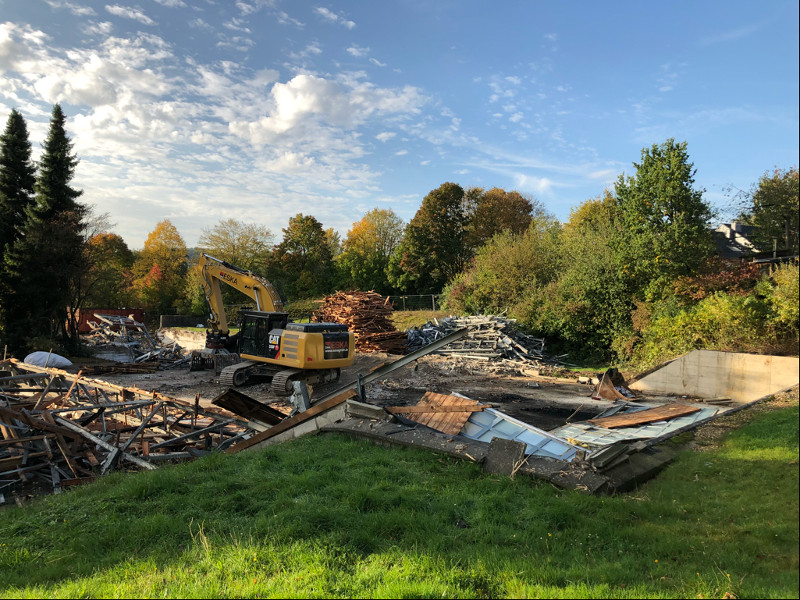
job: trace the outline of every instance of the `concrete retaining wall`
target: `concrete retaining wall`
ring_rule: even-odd
[[[205,349],[206,338],[206,334],[205,330],[199,331],[195,331],[173,328],[159,329],[159,333],[165,336],[171,340],[178,343],[185,350]]]
[[[696,350],[667,364],[630,385],[631,389],[647,393],[685,395],[706,398],[728,398],[740,402],[749,402],[780,391],[798,384],[800,363],[798,357],[785,357],[703,350]]]

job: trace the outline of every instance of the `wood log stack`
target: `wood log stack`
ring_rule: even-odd
[[[313,317],[314,322],[329,322],[345,324],[355,335],[357,349],[362,352],[384,352],[392,354],[405,354],[406,333],[397,330],[390,318],[393,309],[387,298],[373,291],[365,292],[354,290],[334,294],[326,297],[319,309],[314,312]]]

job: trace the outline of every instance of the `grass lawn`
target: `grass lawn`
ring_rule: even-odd
[[[798,406],[748,414],[747,423],[704,451],[687,450],[656,479],[631,494],[608,497],[585,496],[521,478],[512,479],[485,475],[477,466],[413,449],[384,448],[332,434],[308,437],[265,450],[231,455],[214,454],[192,463],[135,474],[114,474],[81,489],[2,510],[0,521],[0,595],[7,597],[309,597],[700,597],[781,598],[798,596]]]

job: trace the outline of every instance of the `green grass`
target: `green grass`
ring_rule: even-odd
[[[435,318],[439,319],[452,315],[449,311],[418,310],[408,311],[400,311],[396,310],[391,313],[391,319],[397,329],[401,331],[404,331],[412,327],[418,327]]]
[[[265,450],[231,455],[214,454],[192,463],[136,474],[113,474],[92,485],[0,512],[0,595],[7,597],[254,597],[683,597],[798,597],[798,407],[756,415],[751,423],[731,434],[717,451],[685,452],[658,478],[630,495],[591,497],[518,478],[514,480],[483,474],[478,467],[413,449],[385,448],[335,435],[308,437]]]

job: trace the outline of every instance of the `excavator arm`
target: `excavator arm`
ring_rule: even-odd
[[[229,332],[229,328],[223,303],[220,282],[223,282],[254,300],[258,311],[283,312],[283,303],[277,291],[270,282],[253,274],[224,261],[203,253],[198,261],[201,272],[201,280],[210,312],[209,323],[212,329],[222,335],[227,336]]]

